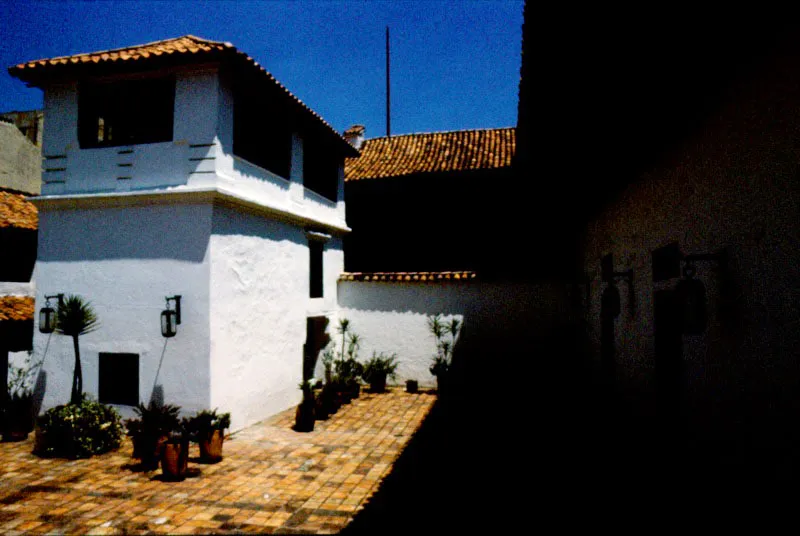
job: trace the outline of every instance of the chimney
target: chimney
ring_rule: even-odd
[[[361,145],[363,144],[364,140],[365,127],[362,125],[353,125],[344,132],[343,136],[347,142],[357,149],[360,149]]]

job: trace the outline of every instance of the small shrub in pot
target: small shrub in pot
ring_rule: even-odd
[[[385,391],[386,385],[387,377],[394,379],[396,376],[395,372],[398,366],[396,354],[392,354],[391,356],[387,356],[383,353],[377,355],[373,351],[373,357],[368,360],[364,365],[363,370],[363,379],[370,384],[370,390],[377,393]]]
[[[158,403],[152,400],[149,405],[138,404],[134,409],[139,418],[126,421],[125,425],[133,443],[133,457],[140,460],[143,467],[148,470],[154,470],[158,467],[158,463],[162,453],[163,446],[174,431],[182,429],[179,416],[181,407],[175,405]]]
[[[187,420],[186,427],[192,439],[198,443],[200,451],[200,459],[204,462],[215,462],[222,459],[222,451],[224,439],[224,433],[226,429],[230,428],[230,413],[217,413],[217,409],[212,410],[204,410],[199,412],[194,416]]]

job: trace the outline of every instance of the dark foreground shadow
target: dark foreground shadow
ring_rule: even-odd
[[[720,524],[771,509],[793,508],[779,490],[797,487],[797,474],[763,470],[770,453],[745,446],[740,459],[725,458],[714,444],[693,444],[690,431],[683,422],[642,414],[636,402],[625,401],[606,385],[596,383],[581,360],[567,345],[553,340],[526,351],[494,351],[490,370],[509,370],[506,381],[486,386],[486,365],[465,371],[449,395],[441,396],[376,493],[341,534],[438,534],[527,532],[531,527],[588,528],[641,528],[657,522],[660,526],[685,526],[686,521]],[[563,357],[562,361],[544,359],[555,354]]]

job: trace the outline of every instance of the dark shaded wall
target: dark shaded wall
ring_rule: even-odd
[[[682,411],[691,433],[720,458],[750,459],[767,452],[758,463],[780,464],[800,443],[794,424],[800,415],[800,367],[796,359],[800,342],[800,268],[800,99],[800,39],[785,40],[726,88],[699,126],[653,164],[650,170],[620,189],[587,224],[584,267],[593,279],[587,315],[596,359],[600,359],[601,293],[609,286],[600,279],[600,259],[612,253],[616,271],[633,269],[633,304],[628,303],[628,284],[620,282],[622,312],[615,320],[615,387],[628,396],[639,411],[653,415],[664,400],[675,394],[674,409]],[[664,376],[659,373],[660,334],[666,324],[659,317],[657,300],[676,288],[679,278],[653,281],[652,251],[675,242],[684,254],[712,253],[727,248],[727,263],[697,262],[697,276],[707,289],[709,326],[699,334],[682,334],[673,353],[681,373],[677,392],[663,393],[658,390]]]
[[[501,251],[502,236],[508,232],[495,216],[502,210],[505,197],[513,187],[511,169],[421,174],[392,178],[349,181],[345,183],[345,193],[348,225],[354,230],[345,239],[345,271],[446,271],[490,269]],[[520,255],[519,262],[524,262],[524,257]]]

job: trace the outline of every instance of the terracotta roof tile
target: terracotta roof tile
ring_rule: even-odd
[[[190,35],[122,48],[29,61],[8,68],[9,74],[33,85],[49,73],[61,72],[73,65],[90,64],[111,64],[123,62],[143,61],[154,56],[185,56],[203,54],[221,59],[228,57],[233,58],[251,69],[256,69],[270,82],[277,86],[304,110],[320,122],[347,146],[351,155],[357,154],[338,132],[320,116],[294,95],[251,57],[236,49],[231,43],[214,41]]]
[[[469,271],[448,271],[444,272],[347,272],[340,274],[339,281],[386,282],[467,282],[476,279],[476,273]]]
[[[11,227],[22,229],[36,230],[38,226],[38,212],[35,206],[31,202],[27,201],[25,195],[7,192],[0,190],[0,228]]]
[[[366,139],[360,148],[361,157],[345,159],[345,180],[349,181],[365,179],[392,177],[420,173],[477,170],[510,167],[515,151],[515,127],[415,134]]]
[[[12,296],[0,296],[0,321],[4,321],[8,320],[15,321],[19,321],[32,320],[34,313],[34,297]]]

